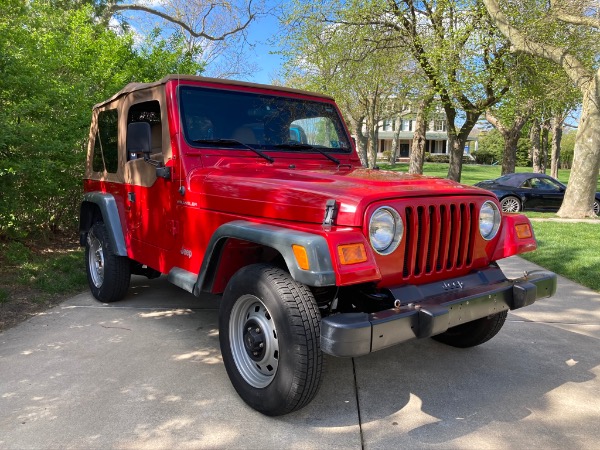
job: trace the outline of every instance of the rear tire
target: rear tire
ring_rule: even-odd
[[[500,330],[506,321],[507,311],[503,312],[450,328],[444,333],[431,337],[437,341],[454,347],[463,348],[467,348],[483,344],[495,336]]]
[[[520,201],[517,197],[513,196],[508,196],[504,198],[500,201],[502,211],[512,213],[520,212],[522,210],[522,206]]]
[[[130,282],[130,260],[126,257],[115,255],[111,249],[106,228],[103,222],[96,222],[87,233],[85,252],[86,268],[88,283],[93,296],[100,301],[108,303],[120,300],[125,296],[128,290]]]
[[[249,406],[266,415],[275,416],[289,413],[305,406],[313,399],[319,388],[322,374],[323,358],[320,348],[320,316],[317,305],[311,292],[306,286],[294,281],[288,273],[271,265],[257,264],[242,268],[231,278],[224,293],[219,316],[219,337],[223,361],[232,384],[239,395]]]
[[[600,216],[600,203],[598,200],[594,200],[593,205],[593,209],[594,213],[598,216]]]

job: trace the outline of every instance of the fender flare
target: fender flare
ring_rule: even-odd
[[[336,282],[336,277],[327,241],[323,236],[305,232],[287,229],[282,227],[240,220],[227,223],[219,227],[211,238],[197,279],[193,289],[193,294],[197,296],[212,285],[212,276],[219,260],[222,248],[228,238],[234,238],[268,246],[278,251],[282,256],[293,279],[298,282],[310,286],[334,286]],[[299,267],[292,249],[293,244],[302,245],[306,250],[310,266],[310,270],[304,270]]]
[[[128,256],[127,249],[122,228],[117,204],[113,195],[101,192],[87,192],[84,196],[80,211],[80,223],[79,227],[80,237],[80,243],[84,246],[87,233],[93,224],[93,215],[87,210],[86,203],[94,204],[98,207],[107,230],[111,248],[114,254],[121,256]]]

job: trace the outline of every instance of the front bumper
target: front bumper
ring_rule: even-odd
[[[430,337],[444,332],[449,328],[507,310],[512,310],[533,304],[537,299],[553,296],[556,290],[557,277],[554,273],[546,271],[533,271],[520,278],[509,281],[499,268],[489,268],[450,281],[433,283],[419,286],[412,285],[389,289],[389,293],[400,302],[400,306],[375,313],[344,313],[325,317],[321,323],[321,351],[334,356],[347,357],[360,356],[416,338]]]

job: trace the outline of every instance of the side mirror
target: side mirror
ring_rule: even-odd
[[[138,153],[142,153],[146,161],[150,159],[151,149],[151,127],[149,123],[145,122],[135,122],[129,124],[127,128],[126,149],[128,155],[137,155]]]

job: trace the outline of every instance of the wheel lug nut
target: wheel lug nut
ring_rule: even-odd
[[[259,345],[260,348],[264,348],[264,343],[261,342]]]
[[[257,327],[255,330],[256,333],[260,333],[260,328]]]
[[[254,357],[255,356],[258,356],[258,352],[253,352]]]

